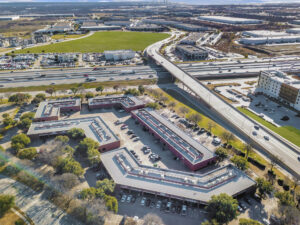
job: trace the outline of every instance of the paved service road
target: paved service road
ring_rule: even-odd
[[[65,213],[54,205],[48,201],[42,198],[42,193],[37,193],[33,191],[33,190],[14,180],[0,175],[0,194],[13,194],[16,198],[16,205],[33,220],[33,222],[37,225],[81,225],[81,223],[76,221],[70,216]]]
[[[248,137],[251,142],[257,147],[272,155],[279,157],[286,168],[295,175],[300,177],[300,163],[297,159],[299,148],[291,144],[292,143],[287,144],[277,137],[261,127],[258,131],[254,129],[255,122],[244,115],[218,97],[196,79],[162,56],[159,52],[159,48],[169,40],[165,39],[150,46],[146,49],[147,55],[153,59],[162,66],[192,91],[210,106],[213,111],[217,112],[220,117],[232,125],[236,129]],[[270,140],[269,141],[265,140],[264,136],[268,136]]]

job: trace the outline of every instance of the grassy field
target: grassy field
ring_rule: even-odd
[[[70,39],[82,37],[88,34],[75,34],[69,35],[59,34],[55,34],[57,35],[53,35],[51,38],[56,40],[63,39]]]
[[[16,221],[21,219],[20,217],[10,210],[1,218],[0,219],[0,224],[7,225],[15,225],[15,223]]]
[[[106,50],[110,50],[129,49],[136,51],[143,50],[149,45],[156,42],[169,37],[169,35],[164,33],[135,32],[107,31],[109,32],[97,32],[89,37],[67,42],[57,43],[44,46],[41,46],[15,51],[15,53],[27,53],[28,51],[31,53],[54,52],[58,53],[75,52],[79,52],[83,53],[90,52],[102,52]]]
[[[238,107],[239,110],[246,115],[253,119],[257,121],[271,130],[282,136],[284,138],[288,140],[298,146],[300,146],[300,130],[291,126],[287,126],[277,127],[270,123],[266,121],[260,117],[248,110],[240,107]]]

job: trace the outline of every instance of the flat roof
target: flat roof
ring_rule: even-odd
[[[217,22],[220,21],[218,22],[229,23],[242,23],[249,22],[256,23],[261,22],[261,20],[255,19],[240,18],[236,17],[220,16],[200,16],[199,19],[203,19]]]
[[[37,135],[41,136],[52,135],[65,134],[69,130],[73,128],[81,128],[84,130],[86,137],[92,138],[96,141],[101,145],[108,144],[119,140],[119,139],[101,118],[99,115],[95,117],[89,117],[72,119],[68,119],[56,121],[36,122],[32,123],[26,135],[32,136]]]
[[[279,31],[261,30],[253,30],[249,31],[244,31],[243,34],[250,35],[250,36],[263,37],[274,36],[272,37],[285,36],[289,35],[285,32]]]
[[[256,183],[243,172],[231,165],[224,166],[203,174],[191,172],[186,172],[168,169],[157,168],[139,164],[139,163],[130,153],[127,148],[121,148],[101,154],[101,160],[106,169],[116,184],[133,189],[140,190],[151,193],[156,193],[163,196],[168,195],[172,197],[197,202],[206,203],[211,199],[212,195],[217,195],[222,193],[226,193],[233,196],[237,195],[253,187]]]
[[[40,118],[44,118],[48,117],[59,116],[60,110],[62,108],[66,108],[70,107],[79,106],[81,105],[81,99],[77,98],[73,99],[66,99],[56,100],[44,101],[40,103],[35,115],[34,119]]]
[[[147,108],[145,109],[141,109],[133,111],[132,114],[139,118],[158,134],[162,138],[168,142],[178,153],[192,164],[194,165],[199,163],[210,159],[215,157],[215,154],[200,143],[184,132],[171,122],[152,109]]]
[[[262,71],[261,74],[266,76],[273,80],[278,82],[281,83],[289,85],[300,90],[300,80],[298,80],[294,78],[291,76],[289,76],[285,73],[281,71],[276,70],[272,70],[270,71]]]
[[[206,53],[208,52],[200,48],[196,47],[192,45],[178,44],[180,45],[178,45],[175,47],[183,50],[192,54],[193,53]]]
[[[99,97],[91,98],[88,100],[88,104],[89,106],[94,105],[99,105],[99,106],[107,104],[121,104],[124,108],[128,108],[136,106],[141,106],[145,103],[136,97],[132,96],[106,96],[104,97]]]

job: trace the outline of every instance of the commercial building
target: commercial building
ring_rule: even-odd
[[[14,15],[10,15],[12,16],[0,16],[0,21],[11,21],[20,19],[20,16]]]
[[[27,133],[28,136],[32,138],[44,137],[60,135],[65,135],[70,129],[75,128],[80,128],[84,130],[86,137],[91,138],[99,143],[99,151],[103,152],[120,147],[120,140],[98,115],[97,117],[89,117],[73,119],[69,119],[56,121],[36,122],[32,123]]]
[[[142,108],[145,106],[145,103],[137,98],[138,97],[130,96],[109,96],[107,97],[102,97],[90,98],[88,101],[88,108],[90,109],[109,108],[114,107],[118,107],[123,108],[126,112],[130,112],[130,111]]]
[[[131,24],[131,25],[126,27],[127,30],[135,31],[150,32],[162,32],[166,29],[164,27],[154,24],[137,24],[135,25]]]
[[[235,17],[219,16],[201,16],[197,18],[199,19],[211,22],[222,23],[234,25],[248,25],[257,24],[261,24],[262,22],[261,20],[253,19],[239,18]]]
[[[194,171],[204,167],[216,161],[216,155],[200,143],[191,137],[165,118],[152,109],[139,109],[131,112],[132,117],[148,130],[151,134],[157,138],[172,152],[189,168]]]
[[[286,32],[280,31],[261,30],[253,30],[249,31],[246,31],[242,32],[243,37],[244,36],[255,37],[276,37],[287,36],[288,34]]]
[[[127,26],[128,26],[132,23],[129,21],[107,21],[103,23],[108,26],[124,26],[122,27]]]
[[[126,60],[131,59],[135,57],[135,52],[131,50],[114,50],[110,51],[104,51],[104,55],[107,61],[108,60],[115,60],[113,61]]]
[[[199,42],[203,36],[203,34],[199,33],[191,33],[191,34],[180,41],[180,44],[187,45],[196,45],[198,41]]]
[[[108,30],[119,30],[123,28],[120,26],[111,26],[101,25],[97,25],[95,26],[82,26],[81,25],[80,30],[85,31],[93,31]]]
[[[184,55],[184,57],[190,60],[199,60],[206,59],[208,56],[208,52],[202,49],[195,46],[189,45],[177,45],[176,47],[176,51],[183,55]]]
[[[259,77],[258,85],[256,91],[254,92],[258,93],[262,93],[278,100],[285,104],[286,104],[294,108],[299,111],[300,111],[300,80],[298,80],[280,71],[262,71]]]
[[[175,170],[158,168],[142,165],[134,158],[126,148],[121,148],[101,154],[101,161],[108,172],[116,184],[117,188],[127,189],[144,193],[148,193],[156,195],[188,202],[206,205],[213,195],[217,195],[222,193],[226,193],[234,197],[246,192],[250,192],[255,190],[255,182],[244,173],[232,165],[228,165],[203,174],[186,172]]]
[[[292,29],[288,29],[287,28],[286,33],[293,34],[300,34],[300,28],[290,28]]]
[[[211,30],[207,27],[205,27],[192,24],[181,23],[177,21],[169,21],[162,19],[147,19],[143,20],[143,23],[152,24],[168,26],[174,27],[180,29],[187,31],[194,32],[204,31]]]
[[[74,112],[82,110],[81,109],[81,101],[78,97],[77,99],[67,99],[59,100],[45,101],[40,103],[38,108],[35,114],[34,121],[39,122],[43,121],[47,121],[58,120],[61,112],[74,111]]]
[[[300,42],[300,35],[287,35],[287,36],[269,37],[265,37],[247,38],[242,38],[238,41],[242,44],[249,45],[254,45],[273,44],[279,44],[292,43],[296,43]]]
[[[61,22],[57,23],[53,25],[47,27],[43,29],[38,29],[40,30],[35,31],[35,33],[63,33],[73,31],[73,27],[71,23],[67,22]]]

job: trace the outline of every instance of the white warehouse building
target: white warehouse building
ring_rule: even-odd
[[[234,25],[242,25],[260,24],[264,21],[255,19],[237,18],[238,17],[217,16],[199,16],[198,19],[207,21],[212,22],[222,23]]]
[[[272,44],[276,44],[291,43],[295,43],[300,42],[300,35],[288,35],[290,36],[286,36],[268,37],[258,37],[242,38],[238,41],[242,44],[249,45],[255,45]]]
[[[272,97],[294,108],[299,111],[300,111],[300,80],[298,80],[280,71],[273,70],[275,71],[262,71],[259,77],[258,85],[256,90],[254,91],[257,93],[262,93],[270,97]]]
[[[110,51],[104,51],[104,53],[106,60],[115,60],[113,61],[126,60],[131,59],[135,57],[135,52],[131,50],[112,50]]]

